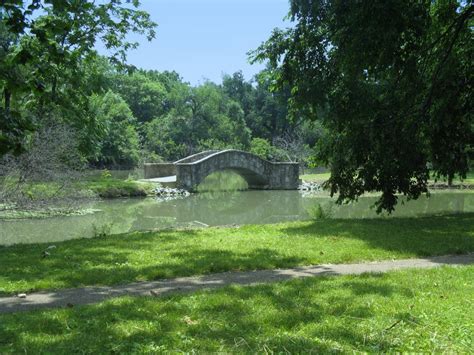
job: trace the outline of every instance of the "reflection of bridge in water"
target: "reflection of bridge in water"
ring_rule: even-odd
[[[186,189],[191,191],[195,191],[198,185],[209,175],[215,172],[227,170],[233,171],[243,177],[247,182],[250,189],[289,190],[293,190],[298,188],[299,180],[299,167],[298,163],[285,162],[270,162],[259,157],[251,153],[237,150],[224,150],[222,151],[207,151],[196,154],[180,160],[174,163],[161,163],[145,164],[145,178],[166,184],[176,182],[177,187]]]
[[[78,216],[64,216],[36,219],[0,220],[0,244],[54,242],[69,239],[92,237],[104,227],[112,234],[136,231],[193,225],[195,221],[211,225],[216,225],[269,223],[309,218],[307,211],[320,204],[325,208],[330,207],[332,218],[380,218],[371,207],[379,196],[362,196],[357,202],[337,207],[329,196],[302,197],[298,191],[244,191],[246,192],[208,193],[197,194],[181,199],[157,202],[153,199],[115,199],[92,202],[83,208],[102,210],[100,212]],[[409,217],[458,213],[474,213],[474,193],[459,191],[434,192],[429,198],[424,197],[399,204],[391,217]]]
[[[233,192],[215,192],[196,194],[187,198],[149,203],[143,206],[140,212],[142,217],[149,217],[144,219],[140,218],[136,222],[135,229],[149,229],[158,228],[161,221],[172,221],[175,226],[183,226],[203,223],[210,226],[272,223],[299,220],[307,218],[306,206],[300,193],[296,191],[281,191],[277,192],[267,191],[237,191]]]

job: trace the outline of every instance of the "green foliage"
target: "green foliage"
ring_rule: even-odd
[[[263,138],[253,138],[251,142],[250,148],[250,152],[261,157],[261,158],[269,160],[272,160],[275,155],[276,151],[275,152],[275,147],[272,146],[269,141]]]
[[[316,205],[312,206],[308,209],[308,213],[312,219],[318,220],[323,219],[327,219],[332,217],[332,206],[331,202],[325,205],[318,203]]]
[[[28,141],[34,132],[46,125],[60,124],[72,127],[77,137],[82,156],[92,167],[134,167],[147,160],[176,160],[190,154],[209,149],[234,149],[249,150],[252,138],[261,138],[271,142],[280,137],[298,137],[296,147],[312,146],[318,139],[301,125],[301,118],[293,114],[290,120],[286,102],[290,96],[289,87],[272,91],[272,80],[267,69],[259,75],[256,82],[246,81],[241,72],[224,76],[222,86],[209,82],[193,87],[183,81],[178,73],[143,70],[123,65],[126,52],[137,45],[127,39],[126,34],[133,32],[146,35],[150,40],[154,35],[154,26],[148,14],[138,9],[139,3],[119,0],[108,3],[89,2],[25,1],[3,1],[0,8],[0,90],[4,96],[0,111],[0,155],[10,152],[20,153],[28,148]],[[281,147],[266,155],[272,159],[295,159],[295,148]],[[103,42],[111,54],[108,58],[98,56],[94,48],[98,40]]]
[[[320,119],[328,133],[319,143],[318,160],[331,167],[331,177],[328,182],[332,194],[339,193],[339,202],[355,199],[366,191],[381,191],[382,195],[377,204],[378,210],[393,210],[399,193],[415,199],[427,191],[430,164],[437,175],[445,176],[451,181],[457,173],[464,178],[468,168],[473,139],[472,108],[472,90],[474,45],[472,39],[472,20],[474,6],[471,2],[453,1],[424,1],[415,3],[397,0],[367,3],[363,6],[357,1],[326,1],[292,0],[290,15],[296,26],[285,31],[275,30],[269,40],[253,53],[254,60],[268,60],[274,82],[273,87],[280,90],[291,86],[290,107],[310,119]]]
[[[229,99],[224,93],[220,87],[212,83],[208,82],[200,86],[193,88],[186,86],[178,86],[174,89],[181,90],[181,94],[177,95],[180,99],[176,99],[176,91],[170,93],[173,97],[173,104],[167,114],[156,118],[144,125],[145,146],[147,150],[154,152],[168,160],[176,160],[190,154],[209,149],[224,149],[229,148],[248,149],[250,141],[251,133],[245,122],[242,109],[238,103]]]
[[[264,159],[270,159],[272,155],[272,150],[273,152],[272,146],[269,141],[263,138],[253,138],[251,143],[250,141],[250,152]]]
[[[101,178],[103,179],[107,179],[112,177],[112,176],[109,170],[108,169],[104,169],[101,174]]]
[[[100,166],[122,167],[129,168],[133,167],[138,163],[140,146],[138,133],[136,132],[135,125],[136,120],[126,102],[117,94],[110,91],[103,96],[92,96],[91,103],[92,110],[96,116],[95,121],[99,122],[104,129],[103,135],[96,144],[97,152],[95,157],[95,163]]]
[[[87,118],[87,97],[90,86],[86,81],[90,77],[84,73],[84,64],[96,58],[95,44],[99,38],[112,53],[111,59],[116,62],[124,60],[128,49],[136,47],[136,43],[127,41],[127,33],[134,32],[147,35],[150,40],[154,37],[154,24],[147,13],[136,9],[139,5],[138,1],[126,2],[119,0],[99,4],[89,1],[21,1],[3,1],[0,6],[0,31],[2,44],[0,54],[0,87],[4,101],[0,111],[1,116],[0,139],[2,143],[2,155],[9,151],[17,153],[23,149],[28,134],[53,116],[57,120],[82,128],[95,125]]]
[[[99,178],[92,178],[80,182],[76,185],[76,189],[85,190],[89,190],[91,191],[100,197],[105,198],[132,197],[144,197],[149,194],[152,187],[150,184],[143,183],[115,178],[107,176],[102,176]]]
[[[125,100],[139,122],[147,122],[164,114],[165,110],[167,92],[163,84],[159,80],[154,80],[148,76],[146,72],[140,71],[134,71],[131,75],[123,74],[116,77],[113,84],[114,88]]]
[[[111,223],[107,223],[99,226],[95,225],[93,225],[93,234],[95,238],[99,238],[108,236],[111,232],[112,228],[113,225]]]

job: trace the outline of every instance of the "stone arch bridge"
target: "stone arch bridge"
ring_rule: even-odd
[[[172,163],[167,163],[145,164],[145,179],[166,178],[171,182],[175,176],[176,186],[191,191],[195,191],[198,185],[209,175],[217,171],[230,170],[242,176],[247,182],[250,189],[263,189],[286,190],[297,189],[299,184],[299,164],[288,162],[270,162],[250,153],[238,150],[225,150],[221,151],[207,151],[196,154],[190,156]]]

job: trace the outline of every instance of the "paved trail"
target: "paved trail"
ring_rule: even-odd
[[[202,289],[217,288],[233,284],[246,285],[275,282],[306,277],[326,276],[384,272],[393,270],[409,268],[431,268],[446,265],[453,265],[453,266],[474,264],[474,254],[432,257],[423,259],[410,259],[391,261],[384,261],[368,263],[308,266],[286,269],[264,270],[244,272],[229,272],[196,277],[185,277],[158,281],[133,283],[127,285],[107,287],[88,287],[45,292],[30,293],[26,298],[12,297],[0,297],[0,314],[48,308],[55,308],[96,303],[109,298],[128,295],[135,296],[160,296],[173,293],[194,291]]]

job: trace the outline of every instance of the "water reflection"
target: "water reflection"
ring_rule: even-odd
[[[88,237],[103,233],[119,233],[175,227],[209,225],[255,224],[308,219],[311,217],[309,211],[317,205],[330,212],[331,218],[366,218],[379,217],[371,207],[375,201],[375,196],[361,197],[358,202],[340,206],[334,204],[334,200],[324,195],[302,197],[298,191],[244,191],[242,192],[220,192],[196,194],[184,199],[165,201],[158,201],[154,199],[123,199],[102,201],[91,203],[85,207],[101,210],[91,215],[8,221],[0,221],[0,244],[6,245],[18,243],[53,242],[63,240]],[[391,217],[416,216],[445,213],[474,212],[474,193],[440,192],[434,194],[429,198],[423,198],[400,205]]]

